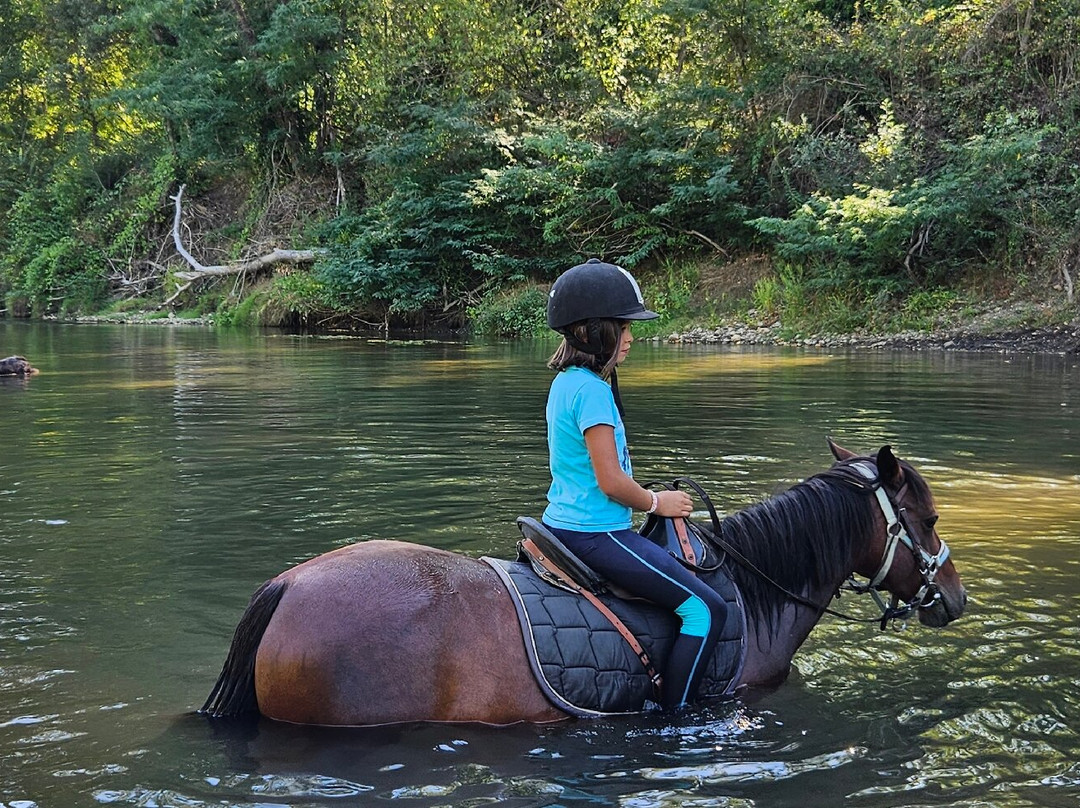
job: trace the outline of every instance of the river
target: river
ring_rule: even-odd
[[[779,690],[751,703],[714,701],[672,718],[658,715],[507,728],[435,725],[333,730],[262,723],[237,730],[194,716],[217,676],[234,626],[256,586],[305,558],[354,541],[394,537],[477,556],[514,554],[514,516],[541,513],[547,480],[542,411],[552,344],[352,339],[175,327],[0,322],[0,355],[23,354],[43,371],[33,378],[0,380],[0,780],[0,808],[97,805],[172,806],[480,806],[851,806],[1076,806],[1080,791],[1080,358],[1043,355],[740,348],[636,343],[620,376],[637,475],[643,479],[692,476],[725,512],[742,508],[830,465],[825,436],[865,453],[887,443],[922,471],[939,500],[940,525],[971,598],[964,618],[939,631],[912,624],[900,633],[825,618],[795,657],[795,673]]]

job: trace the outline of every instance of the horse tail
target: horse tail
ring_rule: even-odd
[[[199,713],[213,718],[231,718],[259,712],[255,689],[255,659],[260,642],[274,612],[286,588],[286,582],[272,579],[263,584],[253,595],[235,630],[229,650],[221,672],[213,689]]]

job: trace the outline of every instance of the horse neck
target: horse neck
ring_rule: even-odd
[[[811,478],[772,498],[723,520],[723,537],[743,553],[758,569],[786,590],[826,607],[841,584],[852,572],[863,547],[873,538],[876,523],[869,496],[863,491],[828,473]],[[743,680],[762,682],[784,677],[794,654],[821,617],[821,613],[798,603],[753,572],[734,564],[734,577],[743,595],[751,637]]]

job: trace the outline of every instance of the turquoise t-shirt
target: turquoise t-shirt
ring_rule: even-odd
[[[623,423],[616,406],[610,385],[593,371],[578,367],[570,367],[557,374],[550,387],[546,409],[549,462],[552,480],[547,496],[549,503],[543,515],[544,522],[556,528],[589,532],[627,529],[631,527],[632,509],[611,499],[601,490],[591,463],[584,437],[585,429],[604,423],[613,427],[620,466],[629,477],[633,474]]]

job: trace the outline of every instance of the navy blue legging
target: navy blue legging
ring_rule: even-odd
[[[681,706],[694,698],[724,624],[727,604],[722,597],[674,559],[666,550],[632,530],[604,532],[579,532],[547,526],[575,555],[608,580],[633,594],[673,611],[681,619],[681,628],[664,667],[661,703],[665,710]]]

